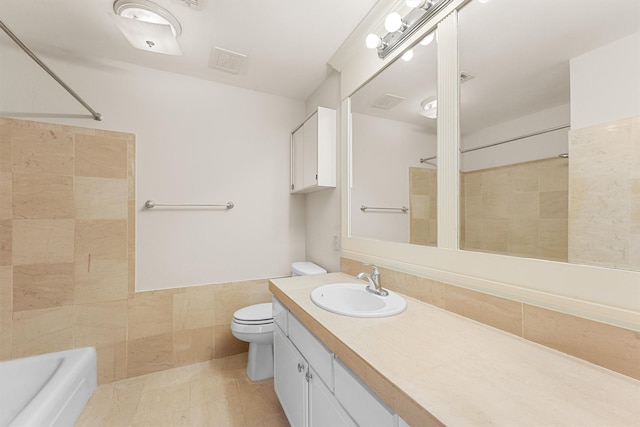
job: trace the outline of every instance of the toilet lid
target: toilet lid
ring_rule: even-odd
[[[236,311],[233,316],[235,322],[246,324],[264,324],[273,322],[272,311],[272,303],[263,303],[261,304],[257,304],[245,307]]]

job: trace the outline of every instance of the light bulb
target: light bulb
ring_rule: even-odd
[[[409,49],[403,54],[401,58],[405,61],[407,62],[411,60],[413,58],[414,54],[413,49]]]
[[[373,33],[369,33],[371,34],[368,34],[365,40],[365,43],[368,49],[375,49],[379,47],[381,44],[381,38],[377,35]]]
[[[405,26],[406,27],[405,23],[399,13],[393,12],[386,17],[384,25],[386,30],[389,32],[403,31]]]
[[[421,40],[419,44],[423,46],[426,46],[432,43],[435,37],[435,32],[431,32]]]

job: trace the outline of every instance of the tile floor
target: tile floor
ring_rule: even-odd
[[[122,427],[131,426],[176,427],[180,426],[199,427],[215,426],[226,427],[276,427],[289,425],[273,389],[273,379],[254,383],[246,375],[247,352],[242,354],[172,369],[101,385],[95,391],[77,422],[75,427]]]

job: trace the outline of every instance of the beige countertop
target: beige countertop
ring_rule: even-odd
[[[412,427],[423,425],[474,426],[640,426],[640,381],[622,375],[408,297],[406,310],[399,315],[383,318],[356,318],[333,314],[318,307],[310,299],[311,290],[321,285],[340,282],[360,282],[353,277],[338,272],[324,275],[271,279],[269,289],[274,295]]]

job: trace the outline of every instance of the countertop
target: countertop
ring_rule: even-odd
[[[270,291],[396,412],[412,427],[424,425],[469,426],[640,426],[640,381],[628,377],[460,316],[406,296],[407,309],[399,315],[383,318],[355,318],[330,313],[315,305],[310,298],[312,289],[325,284],[343,282],[364,283],[343,273],[273,279],[269,285]]]

